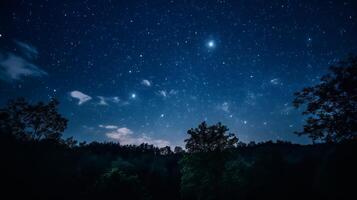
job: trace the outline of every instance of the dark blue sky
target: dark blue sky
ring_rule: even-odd
[[[279,1],[246,0],[182,1],[149,0],[145,1],[28,1],[5,0],[0,2],[0,102],[3,106],[8,99],[23,96],[32,101],[45,101],[54,96],[61,101],[60,112],[71,121],[64,136],[73,136],[79,140],[94,141],[115,140],[125,144],[147,142],[159,145],[182,145],[188,129],[205,120],[210,124],[220,121],[225,124],[244,142],[281,139],[304,143],[309,140],[295,136],[293,132],[301,129],[303,117],[292,106],[293,93],[305,87],[318,83],[320,76],[327,72],[327,67],[350,53],[356,53],[357,47],[357,2],[353,0],[339,1],[312,0],[304,1],[291,0]]]

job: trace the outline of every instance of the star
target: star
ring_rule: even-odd
[[[151,4],[136,7],[134,15],[119,4],[112,4],[104,15],[101,9],[103,2],[92,4],[90,0],[82,7],[72,4],[63,9],[56,10],[55,5],[28,0],[35,7],[46,7],[37,11],[35,16],[29,5],[12,6],[9,17],[3,19],[5,24],[12,24],[13,28],[0,29],[0,103],[25,95],[28,101],[45,100],[47,96],[60,98],[64,116],[68,115],[72,128],[65,131],[67,136],[75,135],[78,140],[93,140],[85,132],[72,132],[85,123],[89,124],[97,120],[105,123],[118,122],[118,125],[126,126],[145,125],[132,136],[150,132],[155,140],[163,137],[176,143],[183,143],[185,137],[181,133],[196,126],[202,120],[208,121],[210,125],[220,121],[234,132],[246,132],[252,140],[261,138],[261,129],[266,130],[266,139],[274,139],[276,133],[298,143],[293,132],[301,128],[302,115],[291,104],[294,93],[305,87],[317,84],[329,63],[333,63],[357,48],[357,39],[354,27],[356,16],[350,11],[357,6],[350,4],[332,9],[321,0],[313,5],[306,1],[285,4],[275,3],[279,9],[271,9],[257,0],[252,0],[253,7],[240,6],[235,8],[235,12],[231,12],[232,2],[219,0],[222,5],[217,9],[206,10],[206,7],[216,8],[216,1],[207,1],[203,14],[197,7],[201,6],[199,2],[193,0],[189,5],[169,4]],[[55,29],[59,35],[67,35],[63,41],[48,37],[44,31],[37,31],[35,27],[46,27],[50,30]],[[316,9],[320,12],[307,12],[303,17],[298,9],[292,9],[300,6],[310,9]],[[290,17],[299,22],[309,18],[315,19],[313,26],[305,23],[291,23]],[[47,23],[47,10],[54,10],[60,18],[50,16],[53,23]],[[17,33],[36,32],[36,39],[25,38]],[[274,20],[283,14],[288,8],[290,18],[280,19],[278,26]],[[104,133],[95,138],[102,141],[111,140]],[[326,12],[338,16],[330,24]],[[57,25],[63,21],[69,27],[73,27],[75,32]],[[124,9],[123,17],[113,17],[119,9]],[[169,11],[157,19],[156,10]],[[165,135],[161,133],[169,124],[169,132],[174,134]],[[171,12],[184,7],[188,9],[182,12]],[[75,98],[71,96],[71,91],[77,91]],[[102,20],[87,20],[98,17]],[[58,84],[62,79],[67,80],[62,84]],[[83,37],[78,37],[77,33],[83,33]],[[189,18],[180,16],[189,14]],[[147,18],[143,25],[142,18]],[[71,109],[76,105],[79,109]],[[261,15],[262,10],[267,13]],[[29,7],[21,10],[23,6]],[[101,21],[108,22],[103,25]]]
[[[210,40],[210,42],[209,40],[207,44],[208,48],[213,49],[215,46],[215,41],[214,40]]]

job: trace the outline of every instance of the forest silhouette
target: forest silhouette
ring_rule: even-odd
[[[295,134],[309,136],[313,143],[308,145],[293,144],[287,141],[268,141],[259,143],[251,142],[247,144],[239,141],[239,137],[229,131],[228,127],[220,123],[209,125],[205,122],[188,130],[185,149],[176,146],[173,152],[170,146],[159,148],[149,144],[133,145],[122,145],[118,143],[106,142],[78,143],[73,137],[65,139],[61,136],[67,126],[68,120],[58,112],[58,101],[53,99],[46,103],[41,102],[34,104],[29,103],[23,98],[12,100],[0,111],[0,152],[1,160],[0,177],[1,199],[15,199],[19,198],[38,199],[149,199],[157,200],[164,199],[205,200],[242,199],[353,199],[357,172],[356,156],[357,146],[357,56],[350,57],[330,68],[330,73],[322,77],[320,83],[314,86],[305,88],[295,94],[294,105],[303,109],[306,121],[302,131]]]

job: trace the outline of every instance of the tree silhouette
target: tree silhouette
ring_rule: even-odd
[[[184,151],[182,147],[178,146],[177,145],[174,149],[174,153],[176,154],[180,154],[184,153]]]
[[[172,152],[170,146],[166,146],[161,148],[160,149],[160,154],[163,155],[170,155],[174,153]]]
[[[351,196],[355,196],[352,182],[356,179],[356,170],[355,154],[357,146],[356,140],[340,143],[305,145],[292,144],[288,142],[279,141],[275,142],[269,141],[256,143],[251,141],[249,145],[242,143],[236,145],[234,141],[218,142],[227,144],[216,148],[210,147],[214,142],[205,142],[194,140],[202,146],[207,146],[205,150],[186,153],[179,147],[175,148],[176,155],[172,153],[169,147],[159,148],[149,144],[133,145],[123,145],[111,142],[92,142],[87,144],[83,142],[78,146],[73,138],[69,138],[60,142],[43,139],[39,141],[33,139],[29,140],[19,140],[1,133],[0,138],[0,183],[2,187],[2,196],[10,196],[14,198],[47,199],[149,199],[161,200],[168,199],[196,200],[201,199],[210,200],[259,199],[303,199],[308,196],[314,199],[346,199]],[[201,128],[194,134],[204,134],[199,138],[203,138],[221,133],[217,141],[237,139],[227,134],[227,128],[223,129],[221,125],[209,126],[200,124]],[[11,113],[7,107],[0,112],[0,124],[3,130],[11,127],[10,121],[15,124],[16,120],[11,121]],[[24,130],[28,130],[33,125],[24,124]]]
[[[209,199],[214,200],[223,198],[224,194],[222,193],[224,185],[222,183],[225,169],[225,165],[229,159],[230,154],[229,150],[234,148],[239,139],[232,133],[226,133],[229,129],[220,123],[211,126],[207,126],[206,122],[202,122],[197,128],[191,129],[187,132],[191,137],[185,140],[187,152],[180,161],[181,167],[181,191],[184,199]]]
[[[59,104],[58,100],[52,99],[47,105],[42,102],[32,105],[27,102],[22,98],[20,98],[15,100],[11,100],[5,108],[0,110],[0,121],[2,132],[5,131],[14,135],[19,138],[24,139],[42,140],[43,139],[60,140],[62,133],[67,126],[67,120],[58,113],[57,108]]]
[[[151,199],[146,193],[137,175],[131,175],[117,169],[112,169],[112,170],[104,174],[99,180],[96,184],[94,189],[95,197],[99,199],[109,199],[115,197],[120,197],[124,199],[131,199],[136,200]]]
[[[357,56],[350,56],[348,59],[339,63],[335,66],[331,66],[330,69],[331,73],[326,75],[321,78],[321,82],[315,86],[304,88],[302,91],[295,93],[294,107],[298,108],[302,105],[306,104],[306,108],[303,114],[309,116],[307,119],[302,132],[297,132],[298,135],[308,135],[314,141],[321,139],[327,142],[338,142],[349,139],[356,139],[357,133],[357,69]]]
[[[229,129],[225,126],[220,123],[211,126],[207,126],[206,122],[202,122],[197,128],[192,128],[187,132],[191,137],[185,140],[186,144],[186,148],[189,153],[201,152],[205,152],[222,151],[234,147],[237,142],[238,142],[238,138],[233,135],[235,134],[231,133],[225,134]]]

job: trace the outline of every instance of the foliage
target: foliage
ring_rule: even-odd
[[[41,102],[32,105],[27,102],[22,98],[18,98],[20,99],[13,100],[9,102],[6,108],[0,110],[0,119],[1,129],[10,132],[17,137],[23,139],[29,139],[38,140],[45,139],[58,140],[61,138],[62,132],[66,129],[68,120],[61,116],[57,111],[57,108],[59,103],[56,99],[51,99],[49,103],[45,104]]]
[[[357,71],[357,56],[351,56],[348,60],[340,62],[337,66],[330,66],[331,73],[326,75],[321,78],[321,82],[316,86],[304,88],[301,92],[295,93],[294,106],[299,107],[306,104],[306,110],[302,113],[309,116],[302,132],[298,132],[299,135],[308,135],[313,141],[321,139],[327,142],[339,142],[345,140],[356,139],[357,135]]]
[[[239,139],[232,133],[226,134],[228,128],[220,123],[210,126],[203,122],[197,128],[188,130],[189,138],[185,140],[186,144],[186,148],[190,154],[184,155],[183,159],[180,162],[182,168],[181,189],[183,197],[193,196],[197,199],[221,199],[223,195],[221,191],[223,191],[222,179],[225,166],[226,163],[230,154],[228,150],[234,148]]]
[[[119,199],[192,200],[275,199],[349,199],[354,195],[354,184],[349,184],[357,179],[355,153],[357,149],[357,141],[347,141],[339,143],[304,145],[298,145],[282,141],[275,142],[270,141],[258,143],[252,142],[248,144],[241,142],[236,145],[238,139],[227,133],[228,129],[220,124],[208,127],[204,122],[198,129],[191,129],[188,134],[196,139],[187,139],[194,148],[188,149],[189,153],[184,152],[182,148],[178,147],[172,152],[170,147],[158,148],[148,144],[134,145],[122,145],[110,142],[104,143],[96,142],[88,143],[82,142],[78,145],[74,138],[52,140],[45,137],[36,138],[24,131],[19,133],[17,129],[10,128],[16,120],[9,120],[9,112],[1,111],[0,154],[1,161],[0,170],[1,197],[15,199]],[[24,120],[22,126],[27,127],[33,127],[31,120]],[[40,112],[48,112],[45,108]]]
[[[223,151],[230,148],[233,148],[238,141],[238,137],[235,137],[233,133],[225,134],[229,129],[225,126],[220,123],[211,126],[207,126],[206,122],[202,122],[197,128],[191,129],[186,132],[191,137],[185,140],[186,144],[186,148],[189,153],[206,152]]]
[[[107,199],[114,197],[120,197],[124,199],[131,199],[135,200],[150,199],[147,195],[137,175],[130,175],[125,172],[115,168],[113,168],[108,172],[102,175],[99,179],[94,188],[95,194],[98,198],[102,198]]]

